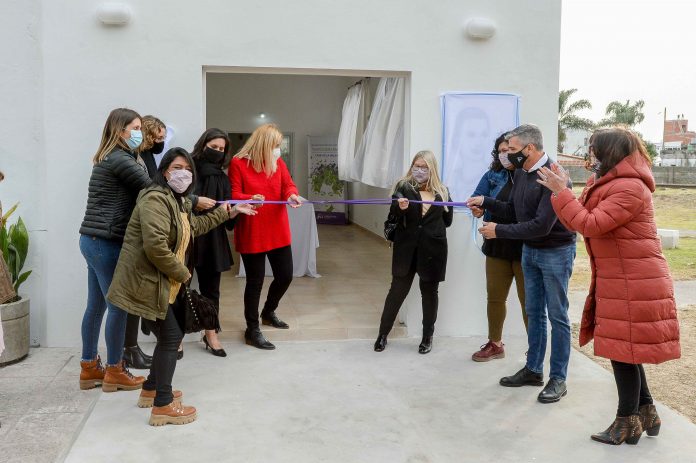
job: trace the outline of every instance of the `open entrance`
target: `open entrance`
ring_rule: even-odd
[[[409,77],[408,73],[244,68],[215,68],[204,68],[205,128],[216,127],[230,134],[233,153],[237,151],[255,128],[264,123],[275,123],[285,135],[282,153],[302,197],[310,198],[311,182],[310,137],[337,138],[341,122],[343,105],[349,87],[362,78],[369,77],[369,85],[376,88],[380,77]],[[391,278],[391,250],[382,236],[381,229],[387,214],[387,206],[359,205],[347,210],[348,223],[344,225],[316,224],[319,246],[316,250],[316,271],[321,277],[295,276],[277,311],[278,316],[290,325],[290,330],[279,330],[263,326],[264,335],[271,341],[294,340],[371,339],[376,337],[381,313]],[[222,329],[220,340],[238,340],[246,327],[243,312],[243,298],[246,279],[238,277],[241,257],[233,250],[236,265],[222,276],[220,314]],[[346,184],[346,200],[389,196],[390,191],[355,182]],[[390,336],[405,336],[406,328],[398,321],[406,318],[399,317]],[[291,210],[291,227],[296,230],[293,220],[314,221],[313,214],[298,214],[293,218]],[[271,278],[267,276],[261,300],[262,308]],[[306,232],[314,225],[302,223],[298,228]],[[293,230],[293,247],[299,237]],[[408,135],[403,145],[408,147]],[[405,124],[404,133],[409,133]]]

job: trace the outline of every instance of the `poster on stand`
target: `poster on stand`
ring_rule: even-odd
[[[337,136],[308,136],[308,157],[309,161],[308,190],[309,200],[346,200],[346,182],[340,180],[338,174],[338,163]],[[328,224],[339,224],[343,225],[347,223],[346,204],[315,204],[316,219],[317,223]]]
[[[449,92],[441,95],[442,122],[443,126],[442,139],[443,146],[442,157],[442,180],[448,186],[453,201],[466,201],[476,188],[482,176],[491,164],[495,140],[501,134],[514,128],[519,125],[519,96],[512,94],[477,93],[461,92]],[[455,212],[466,212],[467,208],[455,208]]]

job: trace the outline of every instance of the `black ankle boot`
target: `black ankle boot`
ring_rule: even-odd
[[[267,350],[274,350],[275,346],[266,339],[258,328],[253,330],[247,330],[245,333],[245,340],[246,344],[260,349]]]
[[[147,355],[142,351],[138,345],[133,346],[124,348],[123,361],[127,368],[136,369],[150,369],[152,365],[152,356]]]
[[[423,336],[422,340],[419,346],[419,353],[422,354],[426,354],[432,351],[432,336]]]
[[[608,429],[602,432],[592,435],[590,439],[603,443],[613,445],[619,445],[625,442],[630,445],[637,444],[643,431],[640,415],[633,415],[626,417],[621,417],[617,416],[615,420]]]
[[[386,347],[387,343],[387,335],[379,335],[374,345],[374,351],[378,352],[382,352]]]

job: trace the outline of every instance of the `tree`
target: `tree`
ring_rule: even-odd
[[[578,89],[568,89],[559,91],[558,135],[558,152],[563,152],[564,143],[567,138],[567,130],[592,130],[595,125],[591,120],[581,117],[576,114],[580,110],[593,108],[591,104],[586,98],[571,102],[571,97]]]
[[[658,155],[658,152],[656,146],[652,143],[648,141],[647,141],[643,138],[642,134],[638,134],[641,139],[643,142],[650,157],[651,161],[654,161],[655,157],[659,156]]]
[[[645,117],[643,113],[644,101],[638,99],[635,103],[631,104],[630,100],[626,100],[626,102],[613,101],[607,105],[605,113],[607,117],[601,120],[598,124],[598,126],[603,127],[615,125],[624,125],[631,128],[643,121]]]

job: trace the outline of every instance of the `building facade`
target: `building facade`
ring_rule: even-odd
[[[84,213],[91,163],[106,116],[112,108],[126,106],[145,114],[155,114],[177,129],[173,144],[189,149],[206,125],[206,79],[211,73],[247,73],[360,76],[404,76],[408,80],[405,159],[421,149],[441,147],[440,95],[447,91],[509,92],[521,95],[521,121],[537,123],[543,130],[548,148],[555,149],[559,66],[561,1],[555,0],[512,0],[370,1],[366,0],[230,1],[225,2],[172,0],[167,2],[124,0],[132,14],[128,23],[120,26],[103,24],[96,16],[100,1],[7,0],[0,4],[0,33],[5,44],[0,62],[0,105],[5,109],[1,126],[0,167],[7,177],[0,188],[3,204],[21,203],[19,211],[32,233],[28,268],[35,270],[23,290],[31,299],[31,342],[49,346],[79,346],[79,327],[86,300],[86,266],[78,248],[78,230]],[[457,335],[486,333],[486,298],[482,255],[471,239],[470,216],[458,213],[450,233],[450,261],[446,282],[441,286],[438,334]],[[478,17],[495,23],[495,35],[489,39],[475,39],[465,33],[467,20]],[[407,303],[409,331],[420,326],[420,299],[412,294]],[[384,217],[366,215],[355,220],[366,228],[377,231]],[[523,334],[523,326],[510,323],[510,330]],[[508,69],[528,69],[524,72],[500,72],[503,65]],[[367,189],[364,194],[385,194]]]

